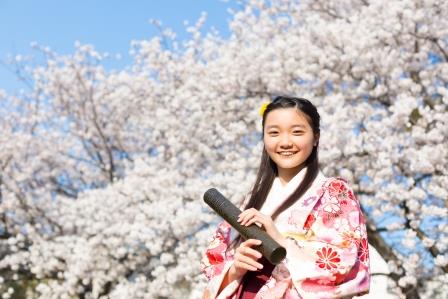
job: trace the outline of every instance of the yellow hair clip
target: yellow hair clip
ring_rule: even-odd
[[[263,116],[265,111],[270,102],[267,102],[263,103],[259,110],[259,114],[262,118]]]

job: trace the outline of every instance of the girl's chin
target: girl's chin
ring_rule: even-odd
[[[299,166],[302,164],[299,162],[295,162],[297,163],[277,163],[277,167],[287,170],[293,170],[299,168]]]

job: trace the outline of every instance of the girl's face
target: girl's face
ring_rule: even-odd
[[[312,152],[314,146],[317,142],[312,129],[306,118],[304,113],[299,112],[296,108],[281,108],[270,111],[266,117],[264,129],[264,145],[268,154],[277,166],[279,176],[288,180],[288,181],[304,167],[304,163]]]

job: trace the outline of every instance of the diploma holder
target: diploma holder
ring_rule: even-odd
[[[215,188],[211,188],[205,192],[203,197],[205,202],[219,215],[243,236],[244,239],[256,239],[262,241],[261,245],[254,248],[260,252],[269,262],[275,265],[281,262],[286,257],[286,249],[279,244],[274,240],[261,228],[254,224],[247,226],[243,226],[237,221],[239,215],[242,211],[226,198]]]

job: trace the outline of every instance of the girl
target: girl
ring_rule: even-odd
[[[264,228],[271,237],[287,249],[286,259],[276,266],[269,263],[254,247],[260,244],[259,240],[250,239],[243,241],[240,236],[232,243],[230,239],[231,227],[225,222],[220,224],[202,262],[202,269],[209,281],[203,298],[230,298],[234,299],[247,298],[350,298],[354,295],[368,293],[370,283],[368,248],[365,224],[359,203],[347,183],[340,178],[326,178],[318,169],[319,122],[320,118],[316,108],[307,99],[287,97],[276,97],[265,109],[262,120],[264,146],[261,161],[256,180],[251,193],[243,204],[244,210],[239,216],[239,222],[244,225],[256,224]]]

